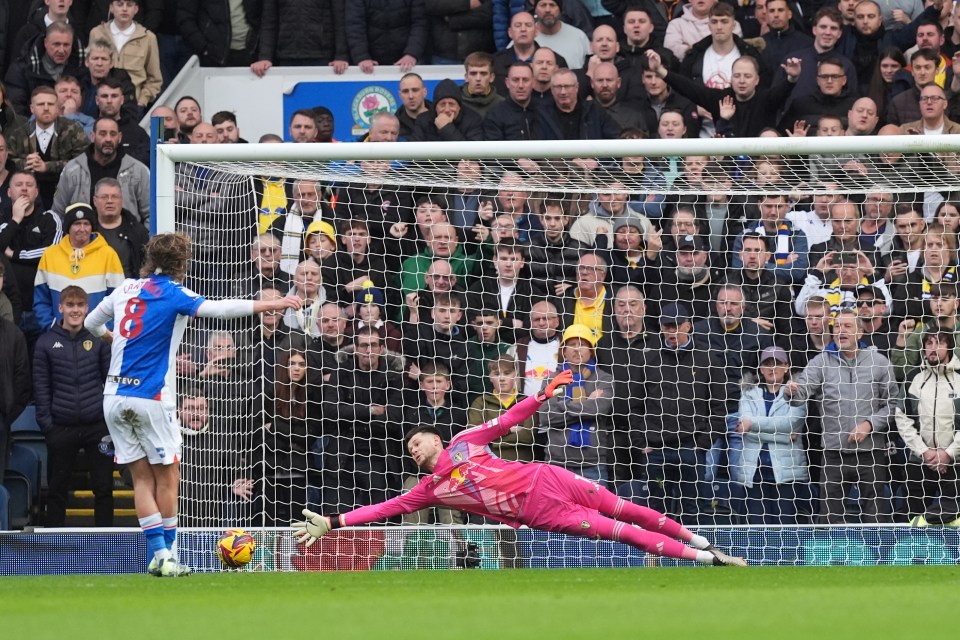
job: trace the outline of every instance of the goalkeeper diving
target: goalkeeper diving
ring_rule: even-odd
[[[649,553],[711,565],[748,566],[743,558],[731,556],[717,549],[704,537],[693,533],[679,523],[656,511],[619,498],[599,484],[559,467],[541,463],[527,463],[503,460],[493,455],[487,446],[536,413],[541,404],[555,394],[560,387],[572,383],[572,372],[564,371],[557,375],[541,393],[523,400],[495,419],[457,434],[445,449],[438,431],[428,425],[412,429],[406,439],[407,449],[417,465],[428,472],[412,490],[395,498],[338,515],[322,515],[304,509],[305,521],[291,523],[298,541],[309,546],[333,529],[366,524],[433,506],[442,506],[490,518],[515,528],[525,525],[531,528],[581,537],[622,542]]]

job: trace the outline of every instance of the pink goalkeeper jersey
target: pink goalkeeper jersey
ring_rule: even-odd
[[[506,461],[493,455],[487,444],[507,434],[511,427],[518,425],[535,413],[541,404],[535,397],[529,397],[514,406],[501,416],[481,425],[464,431],[454,437],[447,448],[442,452],[432,473],[426,476],[408,493],[375,505],[366,506],[340,516],[343,526],[360,525],[438,505],[492,518],[513,527],[519,527],[522,523],[523,505],[542,468],[541,464]]]

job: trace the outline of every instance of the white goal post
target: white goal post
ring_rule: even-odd
[[[520,396],[560,367],[578,368],[577,383],[556,406],[540,409],[519,459],[548,461],[601,481],[620,495],[665,511],[686,524],[725,528],[749,555],[797,564],[829,554],[830,542],[811,528],[792,553],[770,552],[748,526],[891,525],[958,520],[956,444],[925,431],[927,397],[910,385],[928,334],[955,332],[960,222],[960,135],[500,142],[157,145],[154,170],[157,232],[180,231],[203,238],[192,281],[216,280],[207,295],[231,295],[267,243],[294,265],[310,255],[307,236],[327,236],[335,246],[321,261],[322,283],[330,292],[302,317],[290,317],[288,326],[306,335],[307,346],[281,346],[266,359],[249,323],[208,323],[188,333],[184,347],[194,355],[179,379],[180,389],[201,387],[212,402],[222,393],[246,396],[234,408],[235,429],[203,456],[191,458],[191,439],[185,438],[183,511],[190,527],[279,526],[255,512],[262,507],[274,515],[304,503],[332,513],[350,503],[337,483],[364,474],[384,476],[382,485],[361,495],[391,497],[409,488],[414,469],[403,455],[403,433],[443,407],[417,412],[429,394],[420,383],[431,375],[449,381],[448,395],[462,393],[457,416],[481,416],[485,397],[514,402],[490,391],[500,354],[513,360]],[[374,415],[349,407],[372,394],[361,385],[359,309],[364,303],[382,306],[377,323],[384,345],[393,340],[398,389]],[[286,451],[272,442],[277,402],[296,403],[279,386],[296,386],[289,359],[303,351],[307,370],[323,370],[323,380],[309,379],[303,402],[317,406],[316,422]],[[362,208],[371,249],[385,273],[375,286],[357,283],[343,239]],[[490,566],[536,565],[553,543],[504,537],[485,547]],[[901,561],[909,545],[896,535],[857,536],[858,547],[837,553],[869,563]],[[251,507],[220,508],[218,499],[245,502],[237,483],[288,480],[303,471],[303,498],[274,492]],[[207,366],[220,338],[234,340],[248,378],[232,392]],[[316,216],[262,241],[269,225],[289,215],[305,182],[324,192]],[[453,527],[429,540],[448,540],[451,567],[475,529]],[[347,329],[340,340],[325,332],[325,302],[338,302]],[[957,557],[957,537],[950,534],[923,549],[931,558]],[[922,457],[923,447],[950,452],[940,483]],[[293,543],[277,537],[269,566],[289,568]],[[500,244],[519,247],[519,276],[500,263]],[[454,254],[446,255],[426,236],[446,230],[452,224]],[[560,239],[549,239],[544,229],[553,206],[562,209]],[[857,384],[822,373],[834,365],[856,368]],[[558,318],[553,330],[537,335],[532,325],[536,313]],[[853,351],[843,348],[845,315],[862,341]],[[217,217],[191,189],[228,207],[229,215]],[[391,532],[386,543],[401,558],[408,538]],[[463,521],[437,511],[425,520],[443,526]],[[427,276],[455,280],[451,294],[426,280]],[[500,241],[498,213],[512,216],[502,222],[516,240]],[[580,338],[563,335],[573,325],[586,327],[594,338]],[[875,480],[854,481],[848,471],[875,470]],[[495,338],[482,338],[486,316],[495,316]],[[524,210],[513,211],[501,195],[511,189]],[[449,306],[456,317],[446,325],[433,310]],[[285,294],[301,276],[286,266]],[[378,545],[363,534],[346,546]],[[593,269],[601,280],[590,285],[580,271]],[[473,196],[469,216],[453,208]],[[463,352],[445,344],[461,332]],[[439,219],[419,211],[434,204],[441,209]],[[751,268],[748,251],[767,257]],[[427,293],[436,306],[416,308]],[[632,329],[628,316],[646,313]],[[247,457],[247,447],[269,453]],[[478,210],[489,203],[492,220]],[[819,374],[803,371],[812,361]]]

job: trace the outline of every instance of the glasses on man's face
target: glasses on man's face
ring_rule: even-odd
[[[877,299],[862,299],[857,301],[857,306],[876,306],[884,301]]]
[[[427,274],[427,276],[432,278],[436,280],[452,280],[454,276],[453,275],[435,274]]]
[[[936,103],[940,101],[945,100],[945,98],[941,96],[922,96],[919,98],[919,102],[924,103],[931,104]]]
[[[837,81],[846,77],[844,74],[818,74],[816,78],[830,82]]]

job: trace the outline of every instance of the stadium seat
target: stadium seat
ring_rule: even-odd
[[[5,531],[10,529],[9,523],[10,519],[9,508],[10,495],[6,487],[0,484],[0,531]]]
[[[40,497],[41,483],[41,465],[40,458],[34,450],[20,443],[14,443],[12,447],[8,467],[8,473],[12,471],[23,476],[28,483],[31,499],[31,504],[37,503]]]
[[[40,428],[36,419],[36,406],[32,404],[27,406],[21,414],[11,425],[11,433],[15,436],[19,433],[35,433],[41,437]]]
[[[39,487],[41,492],[45,492],[48,486],[48,454],[46,442],[42,436],[38,439],[32,438],[22,440],[18,438],[12,438],[13,445],[29,448],[37,457],[40,464],[40,468]]]
[[[9,494],[8,509],[9,516],[8,529],[21,529],[29,524],[33,507],[29,484],[26,478],[19,473],[8,469],[4,476],[3,485],[5,492]]]

